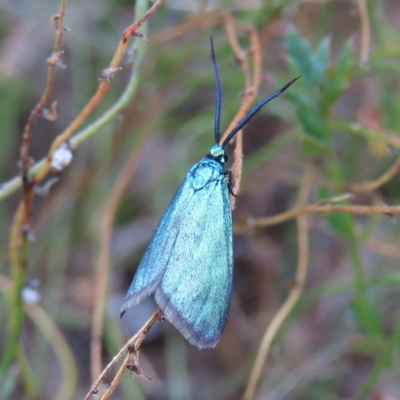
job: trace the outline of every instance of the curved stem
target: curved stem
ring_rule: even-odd
[[[253,398],[261,375],[262,369],[270,349],[272,342],[283,323],[299,299],[303,291],[305,284],[307,273],[307,269],[309,257],[308,226],[307,216],[297,216],[298,234],[298,259],[295,282],[289,295],[268,326],[262,339],[258,353],[251,373],[250,378],[243,397],[244,400],[249,400]],[[304,176],[299,195],[299,203],[303,204],[307,202],[308,194],[314,179],[313,172],[309,169]]]

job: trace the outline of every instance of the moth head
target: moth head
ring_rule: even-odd
[[[256,105],[233,129],[226,137],[220,145],[220,127],[221,105],[222,94],[221,93],[221,88],[217,64],[214,49],[213,40],[211,36],[210,40],[211,44],[211,55],[213,64],[216,87],[216,101],[215,124],[215,144],[211,150],[210,155],[223,163],[227,161],[226,155],[223,149],[229,142],[250,120],[263,106],[273,99],[277,97],[295,82],[300,76],[293,79],[283,87],[271,95],[265,98]],[[215,153],[221,153],[217,155],[213,155],[213,149]]]
[[[226,154],[225,149],[217,143],[213,145],[213,146],[210,150],[209,156],[210,154],[210,156],[223,164],[227,162],[228,158]]]

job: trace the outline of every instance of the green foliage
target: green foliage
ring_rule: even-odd
[[[353,216],[347,213],[331,213],[325,216],[325,218],[328,222],[333,230],[338,234],[348,238],[353,237],[354,233],[354,220]],[[331,191],[325,188],[319,188],[318,193],[318,200],[326,200],[332,198],[335,194]],[[349,204],[345,200],[340,202],[335,202],[335,204],[340,205]]]
[[[337,64],[326,71],[326,81],[322,90],[321,97],[321,112],[325,115],[329,115],[332,107],[339,97],[347,88],[351,78],[351,69],[354,61],[354,57],[350,42],[351,41],[346,41],[342,47]]]
[[[376,336],[380,337],[383,333],[382,328],[382,323],[379,311],[375,304],[372,303],[367,297],[363,296],[356,296],[352,301],[352,308],[356,315],[358,321],[364,332],[372,337]]]
[[[339,97],[347,88],[349,82],[351,69],[353,62],[353,52],[349,41],[345,42],[341,50],[338,61],[336,66],[328,67],[330,55],[330,38],[325,38],[321,40],[314,53],[312,51],[306,39],[296,30],[292,30],[287,33],[285,44],[289,58],[289,62],[293,69],[297,69],[301,75],[309,95],[304,96],[304,91],[292,93],[289,95],[296,108],[297,117],[303,128],[304,132],[309,138],[318,142],[319,146],[327,146],[330,140],[330,130],[326,118],[330,113],[332,107]]]

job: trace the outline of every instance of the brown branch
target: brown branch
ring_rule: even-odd
[[[28,317],[30,318],[37,328],[48,341],[53,350],[56,357],[60,365],[62,380],[57,392],[53,397],[54,400],[68,399],[73,398],[77,381],[77,366],[72,352],[62,332],[42,307],[38,304],[24,304],[24,309]],[[0,274],[0,291],[9,297],[12,293],[14,284],[12,280]]]
[[[20,151],[21,170],[21,174],[23,185],[24,200],[26,219],[26,225],[30,227],[31,223],[32,205],[31,207],[32,194],[31,196],[32,186],[29,177],[29,169],[31,165],[30,149],[31,145],[33,130],[38,118],[43,115],[44,108],[49,100],[54,87],[56,68],[60,65],[62,56],[61,46],[64,30],[64,23],[65,11],[67,0],[61,0],[61,2],[59,14],[53,17],[53,21],[57,21],[57,32],[52,55],[48,60],[48,71],[46,87],[40,100],[31,112],[24,129]]]
[[[335,213],[339,212],[360,215],[379,215],[379,214],[391,216],[393,214],[400,214],[400,206],[372,206],[350,205],[336,205],[326,204],[322,205],[318,204],[309,204],[307,205],[298,207],[276,215],[268,217],[258,218],[253,220],[249,220],[247,224],[235,224],[234,228],[234,232],[238,234],[245,234],[249,232],[249,228],[258,227],[264,227],[276,225],[287,221],[301,215],[308,214]]]
[[[32,111],[25,126],[20,150],[21,166],[21,176],[23,184],[23,200],[18,207],[11,226],[9,242],[9,255],[14,286],[10,298],[10,304],[9,317],[11,330],[2,357],[0,365],[0,375],[5,372],[15,357],[18,348],[18,344],[23,325],[24,313],[21,293],[24,283],[27,267],[28,238],[30,234],[31,222],[31,203],[33,196],[33,192],[31,184],[29,180],[30,154],[30,148],[33,129],[37,120],[41,115],[54,87],[55,74],[55,70],[58,64],[54,59],[60,54],[60,48],[64,29],[63,22],[65,14],[66,0],[61,0],[60,11],[58,16],[53,17],[53,21],[57,20],[57,24],[58,28],[52,56],[48,61],[49,67],[46,87],[41,99]]]
[[[200,10],[200,11],[193,15],[192,15],[185,19],[178,25],[154,34],[149,38],[149,45],[159,45],[171,40],[180,38],[185,36],[194,31],[207,29],[213,26],[221,24],[223,21],[223,13],[214,11],[210,12],[204,12],[204,10]]]
[[[138,166],[143,149],[146,142],[146,138],[153,124],[153,119],[149,119],[150,123],[144,129],[137,145],[132,151],[120,173],[116,181],[106,205],[102,218],[100,232],[100,251],[97,269],[97,275],[95,280],[94,309],[92,321],[91,362],[92,379],[95,380],[101,371],[101,347],[105,299],[106,293],[110,260],[111,241],[113,230],[113,225],[118,206],[124,193],[126,190]]]
[[[371,238],[366,242],[366,246],[371,250],[377,253],[388,257],[400,259],[400,250],[398,246],[398,245],[391,244],[384,241],[379,240],[372,238]]]
[[[235,54],[237,60],[242,66],[245,77],[245,85],[246,91],[250,89],[252,82],[251,72],[246,52],[244,52],[240,45],[236,35],[235,26],[235,21],[230,13],[224,13],[223,16],[224,16],[225,30],[230,44]]]
[[[398,157],[393,165],[385,172],[379,177],[375,180],[369,182],[363,183],[357,183],[342,185],[338,185],[332,182],[322,181],[322,185],[330,189],[335,190],[344,190],[350,192],[367,193],[376,190],[381,187],[393,178],[397,173],[400,169],[400,157]]]
[[[94,394],[98,393],[97,389],[100,384],[104,378],[110,371],[113,366],[121,357],[124,353],[129,352],[137,352],[150,329],[156,321],[160,320],[162,316],[162,311],[158,308],[153,314],[150,318],[136,334],[130,338],[126,344],[122,348],[102,372],[92,386],[85,398],[87,400]],[[120,382],[118,380],[117,384]]]
[[[253,76],[252,76],[247,55],[242,49],[237,38],[235,28],[235,21],[229,13],[224,13],[225,27],[228,39],[238,61],[241,65],[245,76],[245,89],[242,104],[237,114],[234,118],[223,136],[222,141],[248,112],[252,104],[256,98],[261,81],[261,51],[259,39],[257,32],[252,28],[239,26],[250,34],[253,59]],[[233,193],[239,193],[242,174],[243,156],[243,132],[241,131],[236,134],[235,140],[236,144],[234,154],[234,162],[232,167],[232,171],[235,182],[233,189]],[[236,197],[231,196],[231,206],[233,210],[235,206]]]
[[[124,32],[109,67],[103,73],[103,78],[96,92],[89,102],[78,115],[62,133],[56,138],[52,144],[47,157],[47,161],[35,177],[35,183],[41,182],[50,170],[51,161],[54,153],[61,145],[67,141],[98,105],[108,91],[115,72],[118,71],[119,65],[128,46],[131,36],[138,35],[136,32],[139,27],[160,7],[164,0],[156,0],[150,9],[145,13],[143,17],[128,27]]]
[[[240,108],[236,115],[226,130],[221,140],[222,143],[232,130],[245,116],[249,110],[257,95],[261,79],[261,68],[261,51],[257,32],[252,28],[248,28],[248,32],[252,35],[252,50],[254,57],[254,70],[252,84],[245,90],[243,100]],[[238,60],[242,65],[246,62],[246,58],[243,58],[243,52],[239,45],[239,50],[237,47],[235,37],[232,31],[232,18],[230,14],[226,13],[224,15],[225,19],[227,36]],[[246,77],[246,66],[243,67]]]
[[[245,400],[249,400],[253,398],[257,386],[261,375],[262,369],[269,352],[272,343],[278,331],[302,294],[306,280],[309,255],[308,222],[306,216],[297,216],[298,234],[298,258],[295,282],[286,300],[282,305],[271,321],[264,334],[260,346],[243,398]],[[312,170],[307,170],[305,174],[300,188],[299,199],[299,207],[306,203],[308,196],[314,177]]]
[[[240,191],[240,186],[242,175],[243,167],[243,130],[241,130],[236,134],[235,138],[234,161],[233,165],[231,170],[233,178],[235,182],[233,186],[232,190],[235,196],[231,196],[231,206],[232,210],[235,208],[236,198]]]
[[[128,367],[128,366],[130,359],[130,355],[128,354],[117,372],[114,378],[109,387],[102,397],[101,396],[101,400],[105,400],[109,399],[114,392],[116,388],[117,388],[122,377],[125,371]]]
[[[361,52],[360,63],[362,67],[367,63],[369,58],[370,36],[370,25],[368,15],[367,5],[365,0],[356,0],[359,9],[361,25]]]

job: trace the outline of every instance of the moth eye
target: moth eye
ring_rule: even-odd
[[[221,163],[226,163],[228,160],[228,156],[226,154],[222,154],[217,157],[218,161],[223,162]]]

